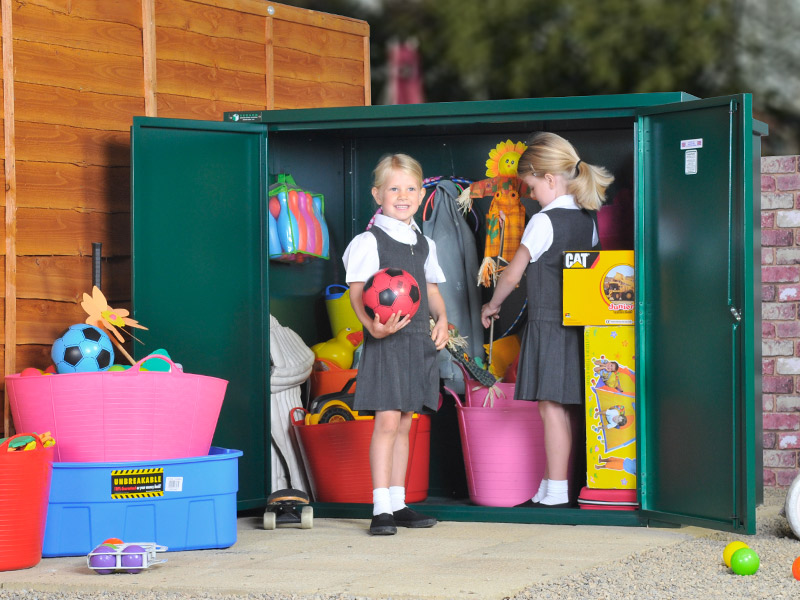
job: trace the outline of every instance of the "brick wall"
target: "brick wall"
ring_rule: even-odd
[[[800,470],[798,455],[800,451],[800,313],[798,309],[800,302],[800,158],[796,156],[763,157],[761,162],[762,292],[762,333],[764,486],[788,486]]]

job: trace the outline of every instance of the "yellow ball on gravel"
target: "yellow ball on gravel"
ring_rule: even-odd
[[[749,548],[749,546],[743,542],[737,540],[730,543],[726,546],[723,552],[723,559],[724,563],[727,567],[731,567],[731,558],[736,551],[743,548]]]

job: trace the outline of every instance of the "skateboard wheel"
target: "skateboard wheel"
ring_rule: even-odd
[[[301,529],[311,529],[313,526],[313,507],[309,506],[302,507],[301,516]]]
[[[276,513],[268,510],[264,512],[263,521],[263,526],[265,530],[272,530],[276,529],[277,522],[277,518]]]

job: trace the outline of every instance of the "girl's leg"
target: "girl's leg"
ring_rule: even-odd
[[[376,411],[369,453],[371,474],[373,485],[373,517],[369,531],[371,535],[393,535],[397,531],[392,512],[389,488],[392,474],[393,454],[402,414],[398,411]]]
[[[395,441],[392,454],[392,464],[389,493],[393,517],[397,526],[415,528],[422,528],[431,527],[437,523],[436,518],[419,513],[405,505],[405,483],[409,452],[409,434],[413,420],[413,412],[404,412],[400,418],[397,435]]]
[[[568,466],[572,443],[572,436],[570,416],[566,408],[558,403],[541,400],[538,405],[544,426],[544,436],[546,460],[547,461],[546,472],[548,480],[546,496],[538,501],[545,505],[562,504],[569,502],[567,481],[568,477]]]
[[[409,434],[412,422],[413,412],[405,412],[400,414],[397,431],[392,450],[391,461],[391,469],[389,483],[390,486],[404,486],[408,461],[409,451]]]
[[[369,454],[371,475],[374,488],[388,488],[391,482],[393,461],[393,456],[401,420],[401,411],[390,411],[376,411],[374,425]],[[406,438],[406,452],[408,447]]]

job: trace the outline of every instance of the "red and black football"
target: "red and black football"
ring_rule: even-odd
[[[418,311],[421,296],[419,285],[414,277],[405,270],[394,268],[385,268],[375,273],[366,281],[363,289],[362,298],[367,315],[373,320],[377,314],[381,323],[385,324],[393,313],[401,313],[401,317],[409,314],[411,318]]]

